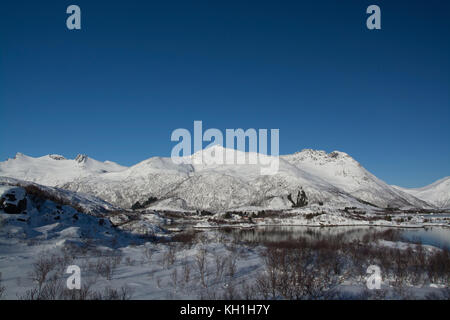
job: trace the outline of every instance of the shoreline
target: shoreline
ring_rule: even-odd
[[[198,226],[196,225],[192,226],[192,228],[197,230],[206,229],[220,229],[224,228],[243,229],[253,229],[263,227],[305,227],[324,228],[331,227],[329,228],[340,227],[382,227],[387,228],[410,229],[423,229],[429,227],[437,227],[446,229],[450,229],[450,225],[446,224],[437,224],[415,225],[409,225],[405,226],[397,225],[375,224],[332,224],[328,225],[312,224],[291,224],[293,223],[285,224],[274,224],[271,223],[267,224],[256,224],[248,226],[243,226],[238,224],[234,224],[212,225],[211,226],[203,225]]]

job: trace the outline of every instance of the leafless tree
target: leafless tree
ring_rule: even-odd
[[[230,254],[227,260],[227,276],[231,277],[229,278],[231,279],[233,278],[237,270],[237,259],[236,255],[232,253],[233,254]]]
[[[226,258],[221,256],[216,253],[215,252],[214,260],[216,272],[216,278],[219,282],[222,278],[224,272],[226,261],[227,261]]]
[[[143,251],[143,257],[144,261],[150,264],[151,264],[152,260],[152,258],[155,252],[154,248],[146,247],[145,247]]]
[[[177,268],[174,268],[174,269],[171,274],[171,284],[175,290],[176,290],[178,282],[178,272]]]
[[[176,247],[174,244],[170,243],[169,245],[168,243],[168,250],[164,253],[162,262],[163,266],[168,267],[174,264],[175,263],[176,255]]]
[[[187,258],[185,257],[183,260],[182,267],[183,277],[184,285],[186,285],[188,284],[190,280],[191,268],[190,264]]]
[[[205,248],[200,248],[197,252],[195,259],[196,263],[200,276],[201,284],[205,287],[207,286],[206,281],[206,267],[207,261],[206,256],[207,252]]]
[[[109,256],[98,258],[95,264],[95,270],[98,275],[102,276],[108,280],[111,280],[114,272],[119,265],[121,261],[122,257],[119,255],[117,255],[113,256]]]

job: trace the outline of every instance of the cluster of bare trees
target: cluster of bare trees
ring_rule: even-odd
[[[25,300],[129,300],[132,296],[132,291],[128,286],[123,286],[118,289],[107,287],[102,291],[96,291],[92,290],[93,282],[89,282],[83,285],[80,290],[70,290],[65,286],[65,282],[62,278],[52,277],[45,282],[41,288],[35,287],[27,291],[18,299]]]
[[[389,297],[394,298],[410,299],[414,297],[410,285],[420,286],[432,283],[447,286],[450,282],[450,250],[441,250],[425,251],[421,245],[411,246],[404,249],[365,244],[358,241],[346,242],[340,237],[331,237],[327,239],[310,240],[300,239],[268,244],[264,256],[264,271],[259,274],[253,287],[257,297],[267,299],[321,299],[346,298],[337,289],[343,280],[352,280],[363,285],[367,276],[367,267],[374,264],[380,266],[385,284],[391,288]],[[377,290],[372,292],[365,292],[357,298],[369,298],[382,299],[388,296],[388,290]]]
[[[175,242],[162,244],[162,251],[156,260],[154,257],[155,248],[149,247],[144,249],[142,263],[148,264],[150,269],[150,277],[153,278],[156,264],[160,266],[159,272],[171,268],[170,275],[168,281],[164,282],[162,277],[156,277],[156,284],[158,289],[169,289],[173,293],[178,293],[182,295],[188,293],[197,292],[200,299],[220,299],[233,297],[237,296],[236,283],[237,263],[241,253],[232,245],[217,250],[207,245],[208,241],[202,237],[192,237],[178,237],[186,241]],[[187,254],[192,247],[196,251]],[[169,298],[173,298],[173,295],[169,295]]]
[[[79,249],[71,250],[77,247],[68,246],[59,254],[42,254],[33,264],[32,270],[28,276],[35,285],[17,298],[24,300],[107,300],[130,299],[132,295],[131,289],[126,286],[117,289],[106,286],[103,291],[94,291],[93,288],[99,277],[103,277],[108,280],[111,280],[114,272],[122,261],[122,256],[116,252],[111,252],[107,253],[97,252],[97,257],[92,260],[87,259],[83,264],[84,275],[82,285],[80,290],[69,290],[66,283],[67,277],[65,268],[74,262],[76,255],[80,253]]]
[[[261,298],[270,299],[327,299],[333,298],[337,295],[336,288],[342,282],[343,278],[340,272],[341,266],[337,255],[328,256],[317,252],[307,247],[302,248],[286,246],[282,247],[271,246],[267,248],[264,256],[265,270],[258,275],[254,288],[261,296]]]
[[[225,251],[211,249],[204,241],[191,239],[196,247],[196,255],[176,260],[177,252],[183,248],[179,245],[170,246],[163,256],[164,264],[169,264],[177,270],[172,271],[170,285],[182,289],[197,290],[199,299],[341,299],[345,298],[374,299],[395,298],[410,299],[415,297],[409,287],[427,285],[431,283],[443,285],[450,283],[450,254],[448,250],[426,250],[420,245],[412,245],[406,249],[378,245],[377,240],[400,241],[399,234],[390,230],[370,234],[359,240],[350,241],[340,234],[335,236],[312,235],[274,242],[266,242],[262,246],[244,242],[223,241]],[[358,293],[346,293],[341,290],[341,285],[345,280],[361,284],[361,288],[365,288],[368,265],[378,265],[382,271],[383,290],[363,290]],[[238,272],[237,263],[239,259],[245,260],[245,254],[252,250],[262,250],[262,270],[248,278],[236,276]]]
[[[170,290],[169,297],[182,296],[196,292],[200,299],[338,299],[346,298],[373,299],[398,298],[410,299],[415,297],[409,287],[427,285],[431,283],[446,286],[450,283],[450,250],[426,250],[420,245],[412,245],[407,248],[399,248],[377,245],[377,239],[398,240],[398,234],[386,233],[369,235],[359,240],[348,241],[342,235],[332,236],[318,236],[311,234],[282,241],[261,243],[257,245],[221,239],[219,245],[212,245],[206,237],[179,237],[185,241],[151,244],[143,248],[141,266],[149,266],[149,274],[152,278],[156,270],[159,274],[156,279],[157,288]],[[35,286],[19,298],[24,299],[131,299],[132,292],[126,287],[115,289],[107,287],[101,291],[93,291],[98,278],[111,281],[123,258],[119,250],[101,251],[94,249],[86,253],[79,248],[69,248],[58,255],[43,254],[33,265],[33,269],[29,276]],[[346,280],[355,283],[360,283],[364,288],[368,265],[378,265],[382,271],[383,289],[374,291],[364,290],[355,296],[348,296],[340,290],[342,282]],[[68,290],[65,285],[64,267],[78,261],[82,253],[86,254],[81,265],[84,272],[82,290]],[[254,265],[244,264],[247,270],[240,269],[241,262],[248,258],[251,251],[259,253],[261,264]],[[450,291],[445,289],[437,296],[429,295],[429,298],[447,298]],[[135,266],[135,260],[125,259],[125,265]],[[0,298],[3,292],[0,274]]]
[[[97,275],[99,275],[107,279],[107,280],[111,280],[113,276],[114,271],[115,271],[120,263],[121,263],[122,257],[121,255],[113,255],[111,256],[106,256],[98,259],[92,264],[89,267],[90,270],[94,269]]]
[[[6,289],[5,288],[2,284],[2,274],[0,271],[0,299],[2,298],[4,294]]]

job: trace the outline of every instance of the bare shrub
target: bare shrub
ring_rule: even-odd
[[[248,282],[244,280],[241,284],[240,292],[241,294],[241,298],[245,300],[254,300],[257,298],[255,294],[255,290],[253,286],[247,283]]]
[[[187,285],[189,282],[190,281],[191,267],[189,263],[189,262],[186,257],[183,259],[182,266],[182,270],[184,285]]]
[[[157,281],[157,286],[160,290],[162,288],[161,281],[162,281],[160,276],[159,278],[158,276]]]
[[[107,279],[107,280],[111,280],[114,272],[120,263],[122,258],[120,255],[115,255],[117,256],[112,256],[102,257],[98,259],[97,260],[94,266],[96,273],[101,276]]]
[[[394,281],[393,286],[393,291],[394,297],[392,298],[399,300],[412,300],[414,296],[410,288],[407,287],[405,282]]]
[[[340,274],[342,268],[339,261],[338,256],[335,252],[337,244],[324,241],[309,242],[301,240],[302,241],[290,241],[268,244],[266,251],[264,253],[264,264],[265,270],[257,277],[255,285],[256,291],[265,298],[269,297],[273,299],[281,298],[288,299],[328,299],[335,298],[337,294],[336,288],[342,281]]]
[[[84,281],[80,289],[78,290],[73,290],[65,289],[63,293],[63,299],[66,300],[87,300],[91,299],[93,293],[92,293],[91,289],[94,284],[95,284],[95,280],[90,279],[86,281]]]
[[[238,291],[235,286],[233,281],[229,281],[231,282],[225,284],[224,287],[223,296],[223,300],[234,300],[239,299],[239,296]]]
[[[153,255],[154,255],[155,251],[155,248],[145,247],[143,253],[143,260],[150,264],[151,264]]]
[[[202,289],[199,293],[199,299],[202,300],[216,300],[220,298],[219,294],[217,290],[213,288],[209,288],[207,287]]]
[[[126,286],[123,286],[119,289],[114,289],[109,287],[105,288],[104,292],[96,292],[92,294],[91,299],[94,300],[130,300],[132,296],[133,292],[130,288]]]
[[[132,291],[128,286],[124,286],[119,289],[112,289],[108,287],[102,292],[95,292],[91,290],[93,282],[89,282],[83,285],[80,290],[70,290],[65,287],[65,282],[63,277],[57,277],[55,276],[45,281],[41,287],[35,287],[26,291],[22,296],[18,296],[20,300],[129,300],[132,296]]]
[[[216,254],[215,253],[214,260],[216,272],[216,279],[218,280],[222,279],[222,277],[224,273],[225,265],[227,261],[225,257],[221,257],[220,255]]]
[[[237,269],[237,258],[235,254],[230,254],[227,260],[227,276],[231,278],[233,278],[236,273]]]
[[[171,284],[174,289],[176,289],[178,284],[178,272],[177,268],[174,268],[174,269],[171,274]]]
[[[176,246],[172,244],[169,243],[168,246],[168,250],[164,253],[162,262],[163,266],[168,267],[169,267],[175,263],[176,255]]]
[[[39,288],[42,287],[43,284],[46,280],[49,273],[53,270],[54,270],[57,265],[57,261],[54,256],[46,257],[48,256],[42,255],[41,255],[39,259],[34,263],[33,264],[33,270],[31,274],[31,279],[37,283]]]
[[[33,288],[26,291],[24,295],[20,296],[19,299],[24,300],[54,300],[61,299],[62,294],[64,289],[63,281],[56,276],[54,276],[49,279],[45,278],[39,278],[44,280],[38,282],[36,287]]]
[[[273,281],[271,281],[270,277],[263,273],[261,273],[256,277],[255,290],[256,294],[258,295],[258,294],[262,296],[262,298],[266,300],[270,298],[275,299],[276,295],[275,289],[276,287]]]
[[[410,260],[412,260],[410,263],[410,270],[411,268],[410,277],[413,284],[418,285],[422,283],[424,276],[424,274],[422,270],[422,266],[426,265],[426,254],[424,250],[422,245],[418,245],[420,246],[416,246],[416,248],[415,252],[410,252]]]
[[[126,257],[125,262],[126,265],[129,266],[134,266],[136,262],[135,260],[134,260],[130,257]]]
[[[0,300],[4,294],[6,289],[2,284],[2,274],[0,271]]]
[[[450,281],[450,251],[446,250],[440,250],[433,253],[427,260],[427,264],[428,266],[427,271],[430,281],[437,283],[441,282],[447,284],[447,286]]]

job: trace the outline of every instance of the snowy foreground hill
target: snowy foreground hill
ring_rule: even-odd
[[[256,164],[235,165],[221,164],[194,164],[203,153],[199,152],[190,157],[191,163],[175,164],[171,158],[154,157],[130,167],[124,167],[112,162],[100,162],[85,156],[79,156],[73,161],[60,156],[52,155],[35,158],[19,154],[14,158],[0,163],[0,176],[14,178],[95,196],[123,209],[142,207],[153,209],[182,210],[205,210],[216,212],[227,210],[253,210],[270,209],[279,210],[291,208],[296,201],[299,192],[304,191],[310,205],[323,205],[342,208],[367,206],[382,208],[408,208],[435,209],[449,205],[450,191],[448,179],[438,185],[439,194],[435,200],[434,189],[429,187],[415,190],[409,190],[391,186],[380,180],[365,169],[355,160],[345,153],[336,151],[331,153],[307,149],[297,153],[279,157],[279,171],[273,175],[261,175],[261,166]],[[250,154],[215,146],[209,152],[236,153],[238,157],[248,157]]]

